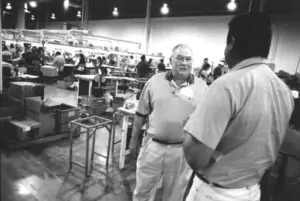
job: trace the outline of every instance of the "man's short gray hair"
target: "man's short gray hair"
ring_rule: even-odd
[[[193,54],[193,51],[191,47],[185,44],[179,44],[175,46],[172,50],[172,56],[176,50],[180,48],[186,48],[190,49]]]

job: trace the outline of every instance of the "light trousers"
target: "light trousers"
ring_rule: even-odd
[[[143,141],[143,145],[140,152],[137,160],[136,183],[136,187],[133,194],[133,201],[153,201],[159,184],[162,179],[163,201],[182,201],[187,186],[189,181],[190,176],[192,172],[187,163],[184,156],[182,145],[164,145],[153,141],[149,136],[145,136]]]
[[[186,201],[260,201],[261,192],[258,184],[254,185],[254,186],[242,188],[234,189],[228,189],[218,188],[210,185],[206,183],[201,180],[196,176],[195,175],[192,186],[188,195]]]

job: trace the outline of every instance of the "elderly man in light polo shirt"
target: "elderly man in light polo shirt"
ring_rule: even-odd
[[[185,126],[186,138],[183,146],[186,158],[196,175],[186,201],[260,201],[260,193],[259,183],[266,170],[273,165],[286,132],[294,105],[293,98],[289,89],[268,66],[266,60],[269,52],[271,41],[271,25],[269,17],[261,13],[250,13],[237,16],[229,23],[229,30],[227,38],[227,46],[225,52],[225,58],[230,68],[230,72],[216,80],[210,87],[204,100],[199,105]]]
[[[194,110],[198,102],[204,98],[207,88],[205,82],[197,78],[191,73],[193,58],[193,53],[190,47],[186,45],[181,44],[174,47],[172,53],[172,70],[168,72],[154,75],[146,84],[141,94],[136,113],[130,145],[130,150],[133,155],[137,152],[139,144],[139,137],[142,126],[147,122],[148,127],[147,134],[144,138],[142,147],[137,160],[136,185],[133,197],[133,201],[146,201],[153,200],[160,180],[162,179],[163,197],[163,201],[181,201],[188,183],[188,173],[191,173],[183,153],[182,144],[184,139],[183,122]]]

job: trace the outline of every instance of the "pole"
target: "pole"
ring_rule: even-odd
[[[151,10],[152,0],[147,0],[147,9],[146,14],[145,29],[145,33],[144,50],[145,54],[148,54],[148,49],[150,36],[151,30]]]
[[[264,0],[260,0],[260,4],[259,9],[260,12],[264,12],[265,8],[266,1]]]
[[[81,28],[83,31],[84,27],[84,15],[85,11],[84,13],[85,5],[85,0],[82,1],[81,15]]]
[[[295,75],[296,73],[300,73],[300,72],[298,72],[298,71],[300,64],[300,56],[299,58],[296,70]]]
[[[89,16],[89,0],[84,0],[85,3],[84,8],[84,30],[88,30],[88,22],[89,18],[88,20]]]
[[[0,39],[1,43],[0,54],[0,94],[2,94],[3,85],[2,64],[2,18],[3,16],[2,3],[0,3],[0,15],[1,13],[0,22]],[[1,170],[1,162],[0,164],[0,172]],[[1,186],[0,184],[0,188],[1,190]],[[2,195],[1,193],[0,196]],[[1,171],[0,173],[1,175]],[[1,200],[1,196],[0,198]]]
[[[21,1],[15,1],[19,3],[16,4],[17,8],[17,29],[25,29],[25,17],[24,4],[24,0],[19,0]]]

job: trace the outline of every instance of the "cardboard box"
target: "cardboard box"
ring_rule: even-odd
[[[41,113],[37,113],[30,110],[27,110],[26,114],[28,118],[32,119],[40,123],[41,125],[40,129],[39,130],[39,137],[42,137],[48,134],[51,134],[55,132],[55,123],[54,114],[52,113],[45,114]]]
[[[28,97],[38,96],[42,97],[43,100],[44,96],[44,91],[45,85],[41,84],[34,83],[30,82],[11,82],[11,84],[8,90],[10,95],[15,98],[22,100],[20,101],[25,101],[25,98]]]
[[[41,111],[41,109],[43,102],[41,98],[42,97],[28,97],[30,98],[26,98],[26,110],[29,110],[36,113],[40,113]]]
[[[27,118],[23,120],[11,120],[10,123],[12,124],[13,130],[16,135],[16,138],[20,141],[24,141],[38,137],[39,129],[41,125],[40,123],[29,118]]]
[[[57,83],[57,88],[66,89],[67,88],[65,82],[65,81],[58,80]]]

